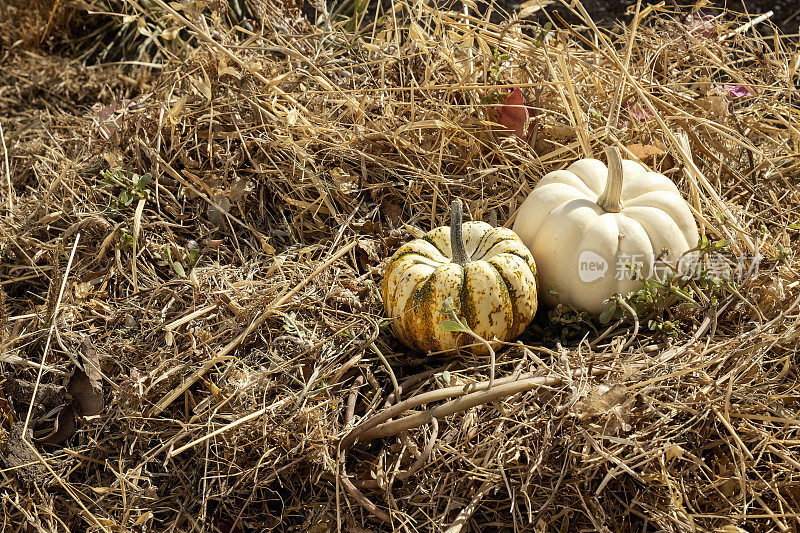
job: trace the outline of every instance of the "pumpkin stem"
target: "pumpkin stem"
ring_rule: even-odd
[[[605,150],[608,161],[608,175],[605,189],[601,196],[598,198],[597,203],[604,211],[614,213],[620,212],[622,208],[621,197],[623,182],[623,175],[622,158],[619,149],[614,146],[608,146]]]
[[[455,199],[451,205],[451,216],[450,235],[452,255],[453,262],[462,266],[466,265],[470,261],[466,251],[466,246],[462,230],[463,212],[463,205],[461,199]]]

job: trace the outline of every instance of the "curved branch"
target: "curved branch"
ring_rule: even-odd
[[[540,387],[561,385],[570,378],[559,376],[537,376],[533,373],[526,373],[515,380],[515,376],[496,380],[492,388],[488,389],[488,381],[469,386],[466,391],[464,386],[449,387],[414,396],[376,414],[351,430],[340,442],[341,449],[345,449],[358,442],[363,442],[397,434],[404,430],[419,426],[430,422],[434,417],[440,419],[450,415],[479,405],[488,404],[506,397]],[[398,419],[390,420],[406,411],[425,404],[455,398],[441,405]],[[590,375],[597,376],[607,374],[611,369],[595,368],[590,371],[572,371],[572,379]]]
[[[447,366],[425,371],[411,376],[407,378],[400,384],[399,389],[401,395],[405,392],[407,392],[409,388],[420,382],[425,381],[435,374],[442,372],[445,369],[450,368]],[[384,408],[388,408],[397,401],[400,401],[400,398],[397,398],[395,392],[392,392],[387,398],[384,404]]]
[[[351,386],[346,406],[345,424],[349,424],[353,420],[354,416],[358,390],[363,384],[365,380],[363,375],[358,375]]]
[[[433,418],[431,422],[433,426],[432,432],[423,451],[411,466],[407,470],[401,471],[394,475],[390,482],[390,486],[394,481],[399,480],[404,481],[421,469],[427,461],[433,450],[438,434],[439,426],[437,418]],[[372,490],[380,488],[380,482],[376,479],[370,479],[366,480],[358,480],[354,482],[355,486],[361,489],[365,489]]]
[[[621,350],[628,348],[634,341],[637,337],[640,326],[637,314],[633,308],[622,298],[618,296],[617,303],[627,311],[632,318],[634,322],[634,330],[632,334],[625,344],[622,346]]]
[[[339,477],[345,489],[359,504],[376,517],[385,522],[390,523],[391,519],[389,515],[370,500],[357,488],[343,472]]]

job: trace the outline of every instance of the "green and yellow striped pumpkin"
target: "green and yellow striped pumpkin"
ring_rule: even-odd
[[[531,321],[537,308],[536,267],[530,251],[511,229],[496,228],[484,222],[469,222],[462,224],[462,205],[460,199],[452,203],[451,227],[439,227],[399,248],[390,261],[385,274],[382,290],[385,311],[392,320],[392,328],[396,336],[408,347],[423,352],[435,352],[456,349],[475,341],[463,332],[443,331],[439,323],[449,318],[439,311],[448,297],[452,297],[457,314],[474,332],[487,340],[511,341],[521,334]],[[488,351],[484,345],[476,345],[470,350],[479,355],[485,355]]]

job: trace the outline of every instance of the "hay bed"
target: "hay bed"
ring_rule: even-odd
[[[346,32],[347,21],[313,27],[293,13],[261,12],[261,23],[233,31],[218,11],[155,2],[120,4],[144,28],[163,30],[158,66],[86,66],[35,47],[31,32],[67,33],[77,15],[49,18],[50,3],[37,4],[22,23],[6,29],[0,78],[0,124],[3,129],[0,217],[0,502],[2,531],[45,531],[478,530],[731,531],[735,529],[797,531],[800,527],[800,421],[797,246],[800,53],[796,39],[774,37],[767,19],[754,24],[730,11],[698,29],[665,9],[642,8],[629,28],[599,29],[591,21],[541,37],[524,19],[497,24],[473,15],[398,2],[375,23]],[[696,285],[696,306],[659,308],[635,330],[628,316],[607,324],[544,311],[521,341],[499,353],[497,385],[486,392],[487,362],[475,357],[425,357],[405,351],[384,328],[379,289],[383,262],[402,242],[446,220],[446,205],[459,196],[473,219],[509,221],[540,176],[612,143],[660,148],[644,162],[674,179],[696,210],[704,235],[758,266],[738,284]],[[508,86],[520,86],[537,113],[529,143],[499,131],[491,101]],[[102,387],[100,414],[85,416],[92,389],[73,375],[78,367]],[[78,410],[75,434],[63,441],[53,430],[70,422],[63,404]],[[752,94],[729,98],[722,85],[746,86]],[[138,187],[119,167],[153,178]],[[12,3],[3,14],[21,17],[22,6]],[[674,336],[649,328],[670,322]],[[403,389],[398,399],[386,364]]]

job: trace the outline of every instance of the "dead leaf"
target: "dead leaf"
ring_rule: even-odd
[[[364,252],[369,262],[376,263],[380,261],[381,257],[379,245],[379,241],[372,239],[359,239],[357,246],[358,250]]]
[[[207,103],[210,103],[212,99],[212,89],[210,80],[207,74],[203,68],[201,70],[203,77],[202,79],[198,78],[190,78],[194,85],[206,99]]]
[[[329,515],[325,515],[320,519],[318,519],[316,523],[312,525],[307,529],[308,533],[325,533],[331,530],[331,525],[332,519]]]
[[[178,35],[180,28],[178,27],[174,27],[163,30],[160,35],[163,39],[168,40],[174,40]]]
[[[76,300],[85,300],[91,295],[92,291],[92,286],[90,283],[83,282],[79,283],[73,283],[73,290]]]
[[[264,252],[271,255],[275,253],[276,249],[269,242],[267,237],[263,235],[259,235],[259,238],[262,250]]]
[[[383,257],[381,253],[381,245],[379,240],[363,238],[359,240],[356,248],[357,252],[357,259],[360,267],[366,272],[372,267],[380,263]]]
[[[153,519],[154,515],[152,511],[148,511],[143,513],[134,521],[133,526],[136,527],[143,525],[146,522],[152,519]]]
[[[728,111],[728,103],[725,96],[722,91],[715,87],[713,88],[704,96],[695,100],[697,105],[706,111],[706,116],[710,118],[718,118],[726,116]]]
[[[339,168],[333,168],[330,172],[331,179],[342,194],[349,194],[357,191],[358,187],[358,180],[352,175]]]
[[[425,31],[419,25],[412,21],[411,22],[408,30],[409,32],[409,37],[412,41],[416,41],[421,43],[425,43],[429,40],[427,35]]]
[[[81,345],[83,360],[83,369],[89,379],[91,386],[98,391],[102,391],[102,373],[100,367],[99,357],[91,339],[89,336],[84,336]]]
[[[546,125],[542,128],[545,135],[552,138],[559,139],[572,139],[577,137],[576,131],[572,126],[559,122],[554,122],[553,124]]]
[[[355,310],[360,310],[364,307],[357,295],[347,288],[342,286],[336,285],[331,290],[328,296],[332,302],[343,305]]]
[[[679,445],[675,444],[666,448],[665,453],[667,460],[678,459],[682,459],[686,450]]]
[[[93,120],[99,132],[104,139],[109,140],[121,131],[126,116],[130,110],[135,109],[137,105],[135,101],[130,99],[123,99],[104,106],[98,103],[93,106],[94,114]]]
[[[111,104],[101,108],[97,111],[94,117],[100,134],[108,141],[114,134],[118,132],[121,126],[120,122],[115,119],[115,114],[119,107],[119,102],[114,102]]]
[[[223,533],[242,533],[242,529],[235,525],[233,521],[216,516],[213,519],[213,524],[215,529]]]
[[[221,195],[217,195],[214,199],[216,205],[208,204],[206,211],[209,221],[219,227],[224,227],[226,220],[226,213],[229,213],[231,205],[231,201],[225,196]]]
[[[607,413],[614,407],[625,402],[628,396],[627,387],[621,384],[616,384],[610,385],[606,384],[602,384],[590,393],[586,399],[576,405],[583,416],[595,416]]]
[[[382,209],[386,217],[394,228],[399,227],[403,225],[403,209],[402,205],[397,204],[387,199],[385,199],[382,204]]]
[[[425,232],[421,229],[415,226],[407,225],[409,224],[404,224],[403,227],[411,236],[412,238],[416,239],[420,239],[425,236]],[[390,235],[391,238],[394,235]]]
[[[182,110],[188,98],[184,95],[176,101],[175,105],[170,110],[168,113],[168,117],[171,124],[176,126],[179,122],[179,118],[181,115]]]
[[[137,17],[136,19],[137,29],[139,33],[145,37],[152,37],[152,33],[148,27],[146,21],[142,18]]]
[[[543,8],[554,3],[554,0],[529,0],[520,4],[520,10],[518,15],[519,19],[525,18],[539,11]]]
[[[123,167],[124,165],[124,156],[119,151],[115,150],[111,150],[103,153],[102,157],[108,164],[110,168]]]
[[[737,526],[732,524],[728,524],[718,528],[714,530],[714,533],[747,533],[747,530],[741,528]]]
[[[642,161],[649,157],[657,155],[661,155],[665,153],[664,151],[657,147],[653,145],[647,144],[632,144],[625,147],[631,152],[631,154]]]
[[[221,77],[227,75],[233,77],[238,80],[241,80],[241,75],[239,71],[232,67],[228,66],[220,71],[219,70],[218,77]]]
[[[615,384],[602,384],[590,392],[587,397],[576,403],[574,408],[579,420],[588,425],[597,427],[604,435],[617,435],[622,431],[626,432],[630,430],[629,420],[631,415],[631,411],[635,398],[624,385],[617,383]]]
[[[287,112],[286,117],[287,125],[292,126],[296,126],[299,120],[300,115],[297,109],[292,108]]]
[[[232,182],[229,188],[227,195],[230,201],[234,203],[239,201],[248,193],[252,192],[253,188],[247,179],[240,176],[237,176]]]
[[[102,388],[94,388],[89,377],[83,370],[76,369],[74,373],[70,378],[67,387],[68,392],[77,405],[79,413],[84,417],[97,415],[101,413],[104,407]]]
[[[58,412],[57,416],[50,427],[49,419],[40,419],[34,422],[33,442],[40,445],[57,445],[61,444],[71,437],[76,431],[76,419],[74,409],[68,404],[61,407]]]

